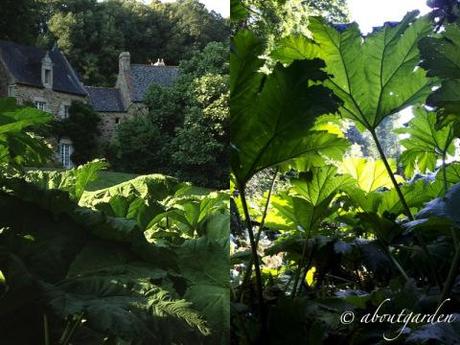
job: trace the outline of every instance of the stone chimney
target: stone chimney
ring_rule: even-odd
[[[156,63],[155,62],[154,66],[165,66],[165,64],[164,59],[158,59]]]
[[[119,73],[125,72],[129,70],[130,68],[130,53],[128,52],[121,52],[119,56]]]
[[[49,55],[49,51],[48,50],[43,58],[42,57],[41,64],[41,77],[42,83],[45,88],[52,89],[53,85],[53,63]]]

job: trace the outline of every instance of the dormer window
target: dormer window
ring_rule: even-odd
[[[53,86],[53,64],[48,51],[45,56],[43,58],[41,62],[42,62],[41,73],[42,79],[42,83],[45,88],[47,88],[51,89]]]
[[[44,83],[46,84],[50,84],[51,80],[51,70],[47,69],[46,68],[44,72],[45,74],[45,79]]]

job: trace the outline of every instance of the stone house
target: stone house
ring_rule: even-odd
[[[0,40],[0,97],[16,97],[18,104],[32,103],[39,109],[50,112],[61,118],[68,118],[70,105],[74,101],[86,102],[87,93],[80,81],[78,76],[66,58],[57,48],[47,51],[37,48]],[[72,146],[69,138],[62,138],[57,145],[57,159],[67,168],[73,166],[70,157],[72,153]]]
[[[178,66],[165,66],[163,60],[159,60],[154,64],[145,65],[141,64],[131,64],[129,52],[122,52],[119,57],[119,71],[116,84],[113,88],[86,86],[82,84],[78,75],[61,51],[56,47],[49,51],[38,48],[0,40],[0,97],[16,97],[18,104],[32,103],[39,109],[50,112],[58,118],[65,118],[69,116],[69,109],[72,102],[77,101],[90,104],[101,117],[100,129],[102,142],[111,140],[118,124],[129,117],[145,113],[147,109],[144,103],[144,98],[151,85],[155,83],[164,86],[170,86],[176,79],[178,75]],[[71,155],[73,151],[71,140],[63,137],[57,144],[56,157],[66,169],[72,167]]]
[[[110,141],[112,137],[117,125],[130,116],[134,116],[146,113],[147,109],[144,103],[144,98],[152,84],[157,84],[164,87],[171,86],[178,77],[178,66],[166,66],[163,60],[159,60],[153,64],[131,64],[130,52],[122,52],[119,56],[119,70],[115,87],[113,88],[108,88],[85,86],[89,97],[89,102],[99,114],[101,118],[101,138],[105,141]]]

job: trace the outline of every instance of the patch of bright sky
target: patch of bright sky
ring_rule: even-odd
[[[372,31],[373,27],[380,26],[385,22],[390,21],[400,21],[408,11],[419,10],[422,15],[430,11],[430,8],[426,4],[426,0],[348,0],[348,5],[350,12],[352,21],[358,22],[360,29],[363,33],[368,33]],[[396,126],[397,126],[408,121],[412,118],[412,111],[409,107],[400,112],[400,116],[396,119],[397,123]]]
[[[229,17],[230,15],[230,0],[200,0],[200,2],[204,4],[208,9],[209,10],[213,10],[216,12],[220,14],[225,18]],[[163,2],[173,2],[176,0],[160,0]],[[144,0],[145,3],[149,3],[151,1],[149,0]]]
[[[351,15],[351,19],[359,24],[360,28],[363,33],[367,33],[371,32],[373,27],[380,26],[387,21],[400,21],[408,11],[419,10],[423,14],[429,12],[430,8],[426,4],[426,0],[352,0],[348,0],[348,5]]]

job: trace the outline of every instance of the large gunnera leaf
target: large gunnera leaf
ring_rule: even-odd
[[[86,322],[79,327],[104,336],[115,336],[140,344],[199,344],[210,331],[202,315],[195,308],[200,305],[183,296],[186,289],[192,286],[181,277],[173,248],[159,248],[148,242],[132,220],[110,218],[100,212],[79,207],[65,192],[57,190],[40,190],[36,185],[13,179],[0,194],[0,229],[0,269],[8,284],[8,292],[0,300],[0,330],[10,344],[34,344],[39,337],[35,330],[42,327],[42,316],[46,312],[50,319],[50,324],[59,325],[64,318],[82,314]],[[26,333],[18,331],[24,327],[23,315],[29,315],[30,327]],[[193,258],[195,264],[200,253],[210,255],[211,249],[200,247]],[[218,253],[225,259],[228,255],[228,246]],[[199,262],[216,264],[217,260],[204,260]],[[77,345],[89,342],[71,342]],[[60,204],[60,209],[53,206]]]
[[[205,236],[198,239],[189,240],[184,242],[178,250],[179,262],[180,271],[189,282],[189,286],[185,294],[185,298],[193,303],[194,306],[204,314],[213,331],[212,336],[212,344],[227,344],[230,330],[230,289],[228,279],[228,273],[230,265],[229,260],[229,242],[228,237],[219,241],[211,239]]]
[[[427,100],[427,104],[440,109],[441,119],[453,120],[457,119],[460,114],[460,28],[458,24],[448,24],[445,31],[441,34],[437,36],[424,38],[420,41],[419,46],[423,61],[420,65],[427,70],[427,75],[431,77],[437,77],[442,78],[441,87],[432,93]]]
[[[369,130],[374,130],[385,117],[394,114],[408,106],[424,100],[431,91],[433,82],[426,78],[425,71],[417,67],[419,61],[418,42],[431,31],[431,25],[427,18],[416,19],[418,11],[410,13],[397,25],[387,23],[381,28],[363,38],[356,23],[351,24],[344,30],[339,30],[325,23],[322,19],[311,18],[310,27],[314,40],[318,47],[306,44],[305,40],[288,38],[281,40],[273,54],[275,58],[285,63],[295,60],[310,58],[315,54],[326,62],[325,71],[334,77],[323,83],[345,102],[341,108],[341,115],[354,120]]]
[[[339,167],[339,172],[349,175],[355,179],[358,187],[368,193],[383,187],[389,189],[394,187],[382,160],[377,160],[362,158],[351,158],[347,158],[342,161]],[[394,161],[390,159],[389,163],[392,170],[396,171],[396,165]],[[401,176],[396,176],[397,181],[402,181]]]
[[[271,74],[265,75],[258,70],[264,65],[259,56],[263,51],[263,45],[253,34],[247,31],[242,31],[234,37],[231,58],[231,126],[232,138],[231,142],[232,156],[231,161],[233,172],[240,187],[244,185],[254,174],[268,167],[276,165],[311,152],[311,147],[307,133],[314,123],[315,118],[319,115],[336,112],[339,100],[329,89],[316,83],[326,80],[328,76],[323,70],[324,62],[318,59],[301,61],[297,61],[286,68],[278,63]]]
[[[416,217],[418,219],[427,219],[431,217],[442,218],[446,218],[458,227],[460,224],[460,215],[458,211],[460,203],[460,184],[456,184],[450,188],[444,197],[435,199],[426,204],[425,208],[418,213]]]
[[[412,331],[407,338],[407,343],[417,345],[432,344],[454,345],[458,344],[460,331],[460,325],[459,318],[460,314],[453,314],[453,322],[445,322],[426,324]]]
[[[420,107],[415,109],[415,117],[409,122],[407,127],[396,129],[395,133],[408,134],[409,137],[400,141],[401,145],[404,146],[405,150],[400,157],[406,177],[411,178],[415,172],[424,173],[428,171],[435,171],[437,160],[448,154],[452,156],[455,152],[453,126],[450,124],[440,129],[436,129],[436,113],[427,111]]]
[[[28,132],[32,128],[49,122],[52,118],[50,114],[31,107],[19,106],[16,103],[16,99],[12,98],[0,98],[0,165],[4,165],[8,164],[16,167],[20,167],[26,165],[32,165],[36,166],[45,163],[47,159],[51,156],[51,151],[44,142]]]
[[[108,188],[95,191],[85,191],[82,196],[79,203],[82,206],[91,207],[95,207],[99,204],[109,202],[111,198],[115,196],[136,197],[146,200],[163,200],[168,196],[173,194],[184,185],[179,183],[175,178],[158,174],[152,174],[150,175],[144,175]]]
[[[35,184],[44,189],[57,189],[66,191],[71,195],[74,200],[78,201],[86,189],[88,184],[96,180],[100,171],[107,169],[108,165],[104,160],[98,159],[72,169],[60,171],[52,170],[31,170],[26,173],[25,178],[26,180]]]
[[[349,141],[345,138],[342,130],[340,126],[337,122],[340,121],[339,116],[330,115],[326,115],[318,118],[312,129],[307,133],[308,141],[306,148],[308,147],[308,154],[305,154],[300,157],[286,163],[284,168],[288,170],[292,168],[298,171],[307,171],[314,167],[320,167],[330,165],[332,161],[341,161],[346,151],[350,146]]]
[[[297,230],[308,233],[312,233],[318,229],[321,222],[326,217],[335,212],[334,208],[330,206],[331,201],[339,191],[354,182],[349,176],[338,175],[335,167],[330,166],[322,168],[313,168],[309,172],[301,174],[300,178],[291,180],[292,188],[287,192],[282,192],[277,195],[273,196],[272,203],[273,208],[269,213],[266,224],[270,227],[285,230]]]

